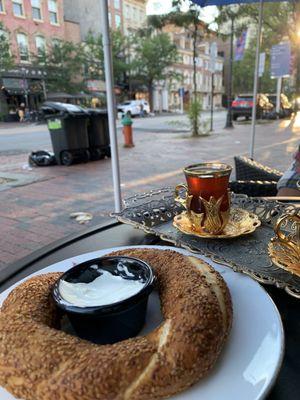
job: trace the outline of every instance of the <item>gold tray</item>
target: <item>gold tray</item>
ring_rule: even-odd
[[[299,253],[294,252],[293,249],[280,241],[279,239],[273,238],[268,246],[268,252],[271,259],[273,263],[278,267],[298,276],[300,276],[300,266]]]
[[[255,231],[258,226],[262,225],[257,215],[246,210],[238,208],[232,208],[230,212],[229,220],[222,233],[217,235],[210,234],[202,232],[196,231],[188,216],[187,210],[178,215],[174,217],[173,221],[173,225],[180,231],[185,234],[190,235],[196,236],[201,238],[220,239],[226,239],[233,238],[249,234]]]

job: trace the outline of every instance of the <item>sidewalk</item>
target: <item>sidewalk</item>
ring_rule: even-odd
[[[28,154],[18,154],[13,156],[7,155],[0,156],[0,209],[0,270],[5,266],[54,241],[92,225],[100,223],[113,209],[113,190],[112,186],[110,160],[104,160],[67,167],[60,166],[28,169],[27,164]],[[135,131],[134,136],[135,147],[131,149],[122,148],[122,135],[119,131],[119,149],[121,176],[123,197],[161,187],[176,184],[183,181],[182,167],[197,162],[217,160],[232,164],[234,155],[243,154],[247,155],[250,141],[250,125],[236,125],[234,130],[221,130],[207,137],[191,138],[185,133],[166,133]],[[272,122],[257,127],[255,158],[262,163],[281,170],[286,169],[299,142],[300,124],[297,118],[293,126],[289,126],[289,121]],[[70,218],[70,213],[79,211],[93,213],[93,220],[86,225],[81,225]],[[10,176],[17,179],[8,181]]]

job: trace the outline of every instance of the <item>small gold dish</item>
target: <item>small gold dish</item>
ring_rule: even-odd
[[[230,213],[229,220],[222,233],[214,235],[201,231],[197,231],[189,216],[187,211],[184,211],[180,214],[176,216],[173,221],[173,225],[181,232],[189,235],[193,235],[201,238],[220,239],[226,239],[233,238],[249,234],[255,231],[258,226],[262,225],[257,215],[255,214],[239,208],[231,208]]]
[[[276,237],[272,238],[268,246],[268,253],[274,265],[300,277],[300,217],[297,215],[286,215],[280,218],[279,218],[274,229]]]

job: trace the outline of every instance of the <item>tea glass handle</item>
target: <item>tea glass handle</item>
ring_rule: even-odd
[[[187,209],[187,203],[188,189],[187,185],[183,184],[180,184],[175,187],[175,202],[180,203],[183,207]],[[182,189],[185,189],[185,198],[181,197],[179,193]]]

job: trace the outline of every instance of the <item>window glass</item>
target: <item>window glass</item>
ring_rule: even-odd
[[[121,25],[121,19],[120,15],[116,14],[115,15],[115,24],[116,28],[119,28]]]
[[[116,9],[120,9],[120,0],[114,0],[114,6]]]
[[[37,52],[38,56],[40,56],[44,55],[46,48],[46,41],[44,37],[40,36],[36,36],[36,44]]]
[[[60,39],[54,39],[56,38],[52,39],[52,46],[55,47],[59,47],[61,44],[62,43]]]
[[[13,14],[16,16],[23,16],[24,14],[23,0],[13,0]]]
[[[55,0],[48,0],[48,4],[49,16],[51,24],[58,24],[58,16],[57,5],[57,1]]]
[[[41,20],[42,19],[41,10],[41,1],[39,0],[31,0],[32,11],[32,15],[33,19],[37,20]]]
[[[4,8],[4,0],[0,0],[0,12],[4,12],[5,11]]]
[[[17,36],[17,41],[19,50],[20,60],[23,61],[29,61],[29,55],[28,42],[28,38],[25,34],[21,33],[18,33]]]

